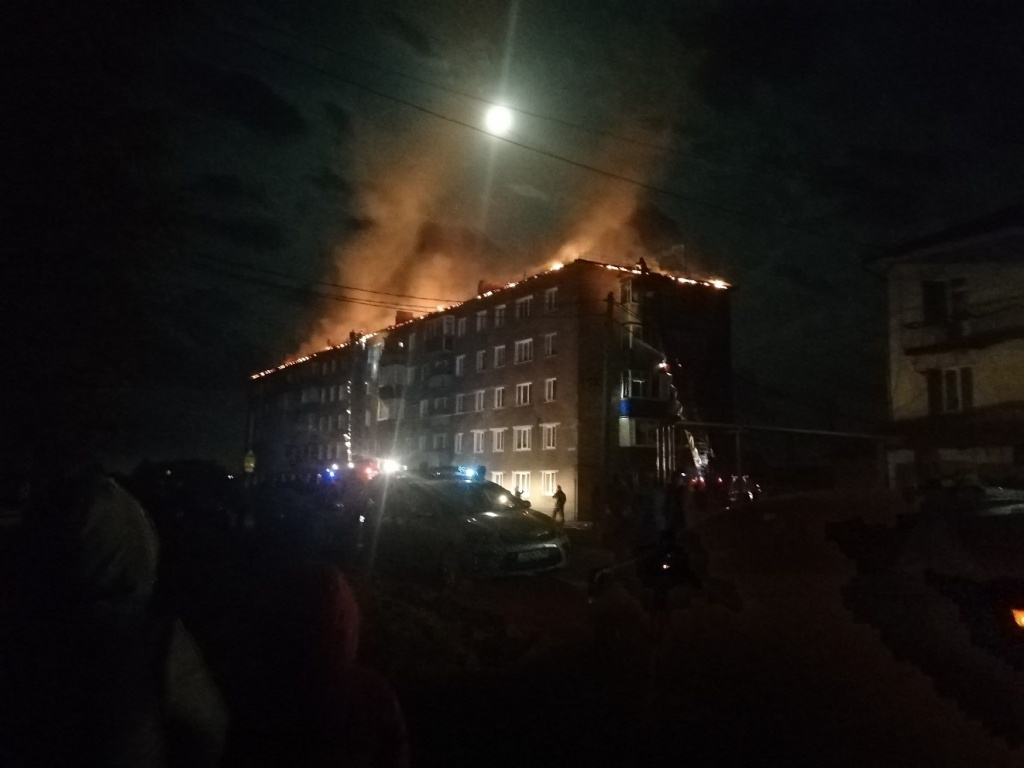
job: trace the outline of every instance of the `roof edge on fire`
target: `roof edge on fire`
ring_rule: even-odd
[[[436,315],[440,316],[478,299],[489,297],[560,270],[573,267],[592,267],[629,273],[640,276],[645,274],[658,275],[681,284],[696,285],[721,290],[729,290],[734,286],[720,279],[699,279],[663,271],[649,270],[643,262],[632,266],[623,266],[581,258],[576,258],[567,265],[556,263],[547,269],[491,289],[434,311],[364,334],[341,344],[328,346],[318,352],[314,352],[251,375],[249,380],[257,380],[273,373],[315,358],[319,355],[347,348],[356,343],[361,344],[376,335],[394,330]]]

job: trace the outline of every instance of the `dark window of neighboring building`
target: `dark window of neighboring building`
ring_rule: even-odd
[[[926,280],[922,282],[922,297],[923,319],[926,324],[943,324],[953,320],[963,318],[967,312],[968,297],[967,292],[967,281],[963,277],[947,280]]]
[[[934,415],[970,410],[973,406],[973,369],[969,367],[960,367],[944,369],[932,369],[926,372],[928,395],[929,414]]]

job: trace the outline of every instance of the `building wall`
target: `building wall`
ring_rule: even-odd
[[[940,478],[972,477],[996,483],[1024,480],[1020,446],[1024,445],[1024,318],[1024,236],[1013,228],[974,234],[968,238],[937,241],[925,248],[907,251],[891,260],[887,272],[889,323],[889,411],[895,437],[889,452],[890,483],[905,487]]]
[[[965,366],[973,369],[973,404],[975,408],[986,408],[1013,401],[1024,401],[1024,300],[1024,267],[1006,264],[941,262],[901,264],[891,269],[889,283],[889,336],[890,372],[889,383],[890,417],[896,421],[927,417],[929,404],[925,371]],[[943,325],[925,325],[922,282],[964,277],[967,289],[968,316],[953,329]],[[976,345],[971,343],[972,338],[993,339]],[[963,339],[959,344],[952,341],[951,335]]]
[[[352,458],[393,459],[409,467],[482,466],[510,489],[516,487],[516,473],[528,473],[531,487],[524,495],[538,510],[551,511],[550,488],[542,488],[543,473],[552,473],[567,496],[567,519],[589,519],[601,511],[603,490],[612,473],[648,479],[654,470],[654,445],[619,445],[621,409],[631,421],[639,413],[662,424],[679,418],[672,397],[710,400],[704,412],[688,406],[688,417],[722,418],[721,403],[728,401],[729,363],[728,291],[705,284],[681,284],[670,278],[641,276],[637,271],[578,260],[562,269],[538,274],[429,316],[408,321],[256,379],[254,411],[257,462],[268,479],[284,476],[314,477],[331,463],[323,448],[334,439],[350,440]],[[633,367],[666,382],[672,377],[660,366],[668,356],[680,360],[678,393],[666,384],[651,398],[621,406],[623,373]],[[643,282],[648,299],[641,319],[639,305],[619,306],[623,280]],[[516,343],[532,340],[532,359],[516,363]],[[516,427],[528,430],[531,450],[515,450]],[[320,419],[343,409],[347,418],[322,431]],[[531,385],[530,404],[516,405],[517,384]],[[329,395],[338,378],[348,384],[344,403]],[[517,303],[532,296],[529,317],[517,317]],[[543,448],[544,426],[554,426],[554,448]],[[627,327],[634,321],[647,329],[631,343]],[[505,346],[505,365],[495,366],[495,347]],[[495,450],[494,430],[504,431],[504,450]],[[555,398],[545,400],[545,382],[555,380]],[[495,389],[504,387],[504,407],[495,407]],[[474,431],[483,432],[482,451],[474,451]],[[554,354],[547,354],[545,339],[554,333]],[[483,392],[483,409],[474,409],[477,392]],[[496,323],[497,308],[504,307],[504,322]],[[545,305],[549,291],[555,291],[555,304]],[[477,371],[478,352],[483,352],[484,367]],[[456,435],[462,435],[461,451],[456,446]],[[615,300],[611,308],[605,299],[610,293]]]

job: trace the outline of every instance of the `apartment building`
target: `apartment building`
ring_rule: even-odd
[[[254,453],[266,455],[260,473],[265,479],[314,476],[335,463],[390,460],[410,468],[483,467],[488,478],[517,491],[541,511],[548,511],[557,485],[567,494],[567,519],[589,519],[599,510],[606,485],[614,474],[639,482],[705,465],[710,448],[705,435],[677,428],[681,419],[727,420],[731,415],[728,285],[654,272],[642,263],[626,267],[580,259],[503,286],[481,285],[478,296],[426,316],[405,320],[309,358],[254,376]]]
[[[889,355],[888,378],[890,421],[895,439],[888,453],[890,482],[896,487],[911,487],[930,480],[972,477],[990,483],[1019,482],[1024,478],[1024,252],[1024,211],[1017,209],[917,240],[874,262],[887,279]]]

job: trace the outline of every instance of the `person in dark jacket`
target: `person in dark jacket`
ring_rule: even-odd
[[[360,618],[356,597],[341,572],[333,566],[305,566],[287,577],[278,595],[280,606],[273,614],[265,677],[258,685],[263,699],[246,712],[244,732],[229,750],[229,765],[250,768],[268,766],[407,768],[409,762],[406,726],[398,701],[389,684],[380,675],[356,663]]]
[[[98,765],[131,768],[162,768],[166,766],[216,766],[222,754],[226,730],[224,708],[197,648],[181,622],[158,608],[153,598],[159,549],[154,529],[142,508],[115,480],[88,471],[47,494],[35,489],[26,520],[26,566],[8,625],[0,629],[0,738],[13,765]]]
[[[552,514],[552,519],[557,522],[560,518],[563,526],[565,522],[565,514],[564,509],[567,497],[560,485],[558,485],[554,494],[553,493],[554,507]]]

